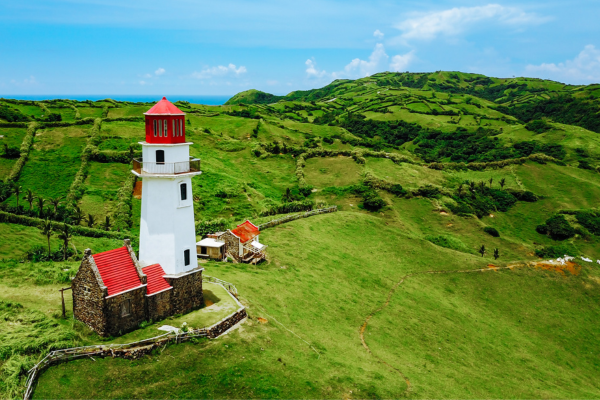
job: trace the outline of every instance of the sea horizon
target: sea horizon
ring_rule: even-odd
[[[140,102],[157,102],[165,95],[109,95],[105,94],[101,95],[49,95],[45,94],[39,95],[17,95],[1,94],[0,98],[22,100],[28,100],[39,101],[60,99],[64,100],[66,99],[71,100],[84,101],[88,100],[95,101],[109,98],[117,101]],[[194,104],[213,105],[222,105],[234,95],[168,95],[166,96],[171,102],[182,101],[187,101]]]

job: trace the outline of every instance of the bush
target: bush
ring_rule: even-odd
[[[441,191],[439,188],[429,184],[424,186],[423,186],[416,190],[414,193],[415,196],[419,196],[427,198],[439,198]]]
[[[334,142],[334,139],[330,137],[325,137],[322,139],[324,143],[331,144],[335,143]]]
[[[574,256],[579,253],[573,245],[569,243],[563,244],[550,246],[546,246],[541,249],[534,250],[537,257],[544,258],[556,258],[566,256],[564,255]]]
[[[497,229],[489,226],[484,228],[484,232],[489,234],[490,235],[494,237],[499,237],[500,235]]]
[[[593,235],[600,235],[600,211],[579,211],[575,213],[575,215],[578,223],[590,231]]]
[[[586,160],[581,160],[578,165],[578,168],[588,170],[595,170],[595,168],[589,164],[590,163]]]
[[[538,134],[540,134],[552,129],[552,126],[542,120],[533,120],[525,125],[525,128],[530,131],[532,131]]]
[[[548,233],[548,226],[545,224],[540,224],[542,225],[537,225],[535,229],[539,234],[547,235]]]
[[[507,189],[507,192],[514,196],[517,200],[521,201],[530,202],[535,202],[539,200],[539,198],[537,195],[530,191],[525,190]]]
[[[49,255],[47,246],[43,245],[38,245],[33,247],[28,251],[26,252],[25,257],[26,260],[34,262],[49,261],[63,261],[64,257],[63,246],[61,245],[56,251],[51,251]],[[71,248],[67,248],[67,259],[75,254]],[[68,282],[68,278],[66,281],[56,282],[57,283],[64,283]]]
[[[403,189],[403,187],[399,184],[392,184],[388,189],[387,187],[387,191],[399,197],[405,196],[407,193],[407,191]]]
[[[369,211],[374,211],[372,212],[378,211],[386,205],[385,201],[377,194],[374,190],[372,193],[368,193],[363,199],[363,205],[362,203],[363,208]]]
[[[555,215],[550,217],[546,222],[548,233],[552,239],[557,240],[565,240],[570,238],[574,236],[576,232],[574,228],[568,222],[563,215]]]
[[[490,189],[489,192],[494,201],[496,207],[498,211],[506,212],[513,206],[517,203],[517,198],[510,193],[502,190],[494,189]]]
[[[4,150],[1,156],[1,157],[9,159],[13,159],[21,157],[20,156],[20,151],[19,149],[14,147],[10,147],[6,144],[4,144]]]

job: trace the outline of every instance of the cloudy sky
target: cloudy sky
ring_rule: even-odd
[[[297,89],[320,87],[338,78],[356,78],[382,71],[421,71],[455,70],[501,77],[522,76],[548,78],[567,83],[600,83],[600,0],[525,0],[509,2],[452,1],[440,0],[399,1],[309,0],[297,1],[275,0],[236,1],[168,0],[26,0],[0,3],[0,95],[37,94],[149,94],[230,95],[252,87],[281,95]]]

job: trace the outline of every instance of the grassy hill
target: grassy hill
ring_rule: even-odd
[[[193,156],[201,158],[203,174],[193,179],[198,238],[209,229],[231,228],[243,220],[265,221],[296,210],[336,204],[340,212],[300,220],[263,231],[261,241],[269,245],[267,262],[257,265],[206,263],[206,274],[236,283],[251,318],[237,330],[217,340],[174,346],[140,360],[82,360],[49,368],[41,377],[34,396],[41,398],[149,397],[326,398],[436,397],[493,398],[598,398],[599,339],[593,327],[600,313],[600,210],[600,132],[600,85],[574,86],[527,78],[501,79],[457,72],[437,72],[428,74],[384,73],[353,81],[340,79],[323,88],[275,96],[257,91],[241,92],[221,107],[176,102],[187,114],[186,132]],[[64,100],[40,102],[0,99],[0,257],[0,315],[12,323],[0,328],[0,390],[5,398],[20,394],[26,370],[49,348],[91,344],[101,340],[76,321],[61,318],[58,288],[67,285],[86,246],[98,252],[119,246],[121,237],[137,238],[141,201],[132,195],[135,182],[129,172],[131,158],[139,156],[139,142],[144,136],[142,113],[152,105],[109,100],[83,102]],[[61,241],[54,235],[50,240],[52,255],[47,258],[46,239],[37,227],[39,216],[75,227],[68,261],[62,261]],[[534,263],[566,254],[578,257],[571,271]],[[48,327],[37,331],[36,346],[26,346],[19,340],[34,325]],[[45,202],[27,202],[27,189]],[[21,187],[17,206],[14,186]]]

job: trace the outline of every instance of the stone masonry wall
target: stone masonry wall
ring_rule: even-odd
[[[202,280],[202,273],[203,269],[199,269],[191,273],[188,273],[181,276],[165,276],[165,278],[169,284],[173,287],[171,296],[172,314],[183,314],[191,311],[195,309],[200,308],[203,303]]]
[[[227,231],[218,238],[225,243],[227,253],[233,257],[236,261],[240,261],[239,252],[239,247],[240,239],[235,236],[231,232]]]
[[[147,320],[157,321],[165,318],[174,314],[173,309],[172,300],[172,296],[173,288],[150,296],[146,296],[147,306]]]
[[[91,258],[86,255],[83,260],[77,273],[72,281],[72,286],[73,308],[74,318],[83,322],[100,335],[107,335],[107,320],[104,311],[104,299],[106,292],[106,287],[101,286],[91,264]]]
[[[140,323],[146,320],[146,287],[145,286],[105,299],[105,312],[107,319],[107,333],[112,336],[119,336],[123,334],[136,329]],[[122,317],[121,308],[122,303],[129,300],[130,304],[130,314]]]
[[[245,307],[231,316],[226,318],[214,325],[207,329],[207,337],[212,338],[216,338],[236,324],[248,316]]]

